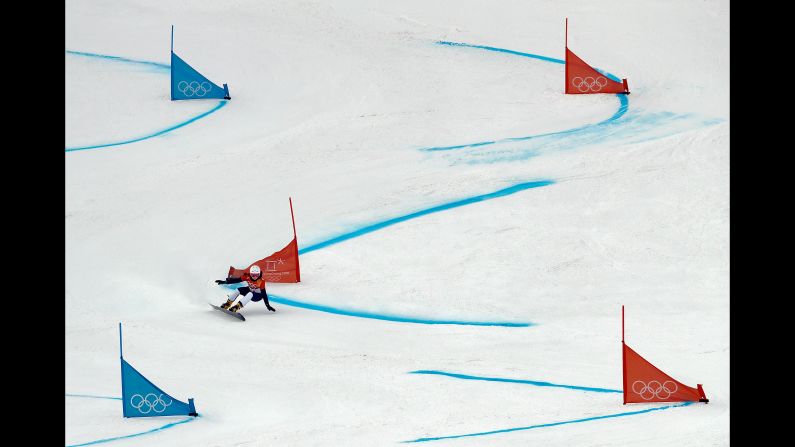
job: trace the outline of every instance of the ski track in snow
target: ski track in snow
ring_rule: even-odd
[[[619,108],[611,117],[597,123],[549,133],[457,145],[422,148],[418,150],[429,152],[442,152],[524,141],[585,135],[588,141],[568,141],[567,148],[581,147],[604,136],[610,126],[629,124],[632,132],[638,131],[631,124],[639,122],[645,125],[644,130],[663,123],[692,117],[689,115],[679,115],[663,112],[648,118],[636,117],[631,120],[616,121],[627,114],[629,107],[628,95],[618,94]],[[392,225],[428,214],[511,194],[528,189],[555,184],[551,179],[517,184],[495,192],[463,199],[371,224],[308,246],[300,250],[298,254],[306,254]],[[532,323],[483,322],[424,319],[342,309],[303,302],[280,296],[270,296],[273,301],[285,305],[342,315],[407,323],[523,327],[529,327]],[[448,439],[489,435],[642,414],[665,409],[688,406],[692,401],[679,404],[572,420],[458,435],[419,438],[402,443],[425,442]],[[417,370],[409,374],[440,375],[460,379],[505,382],[606,393],[621,393],[621,390],[557,384],[546,382],[475,376],[431,370]],[[66,149],[66,152],[116,146],[133,143],[167,133],[211,114],[223,107],[227,101],[221,101],[214,108],[179,124],[146,136],[120,142]],[[563,64],[562,60],[534,54],[493,47],[443,41],[437,41],[439,45],[474,48],[532,58],[552,63]],[[171,423],[144,432],[70,445],[66,447],[76,447],[102,443],[139,436],[167,429],[190,421],[196,418],[190,417],[183,420]],[[70,54],[107,59],[111,61],[149,65],[159,69],[169,69],[169,65],[120,57],[66,50]],[[118,400],[122,398],[101,396],[66,394],[67,397],[79,397]],[[526,151],[523,155],[512,156],[512,160],[521,160],[538,154]],[[723,120],[702,120],[701,125],[713,125]],[[653,135],[634,142],[660,138],[668,135]],[[598,70],[615,80],[619,80],[614,75]]]

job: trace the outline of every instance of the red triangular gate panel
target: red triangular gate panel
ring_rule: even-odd
[[[600,73],[585,62],[572,52],[566,46],[566,83],[565,94],[572,94],[618,93],[629,93],[628,86],[626,79],[621,82],[617,82]]]
[[[696,401],[708,402],[700,384],[697,389],[685,385],[672,378],[653,365],[625,344],[623,344],[624,356],[624,403],[671,402]]]
[[[244,269],[236,269],[230,265],[228,277],[239,278],[248,271],[251,266],[257,264],[261,269],[264,280],[273,283],[293,283],[300,282],[300,271],[298,259],[298,253],[297,238],[294,238],[288,245],[281,250],[267,257],[253,263]]]

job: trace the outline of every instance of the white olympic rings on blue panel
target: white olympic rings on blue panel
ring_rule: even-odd
[[[151,411],[158,413],[164,412],[168,406],[172,404],[174,400],[170,400],[167,404],[163,398],[163,394],[157,395],[153,393],[148,393],[145,397],[140,394],[134,394],[130,400],[130,404],[142,414],[147,414]]]
[[[206,81],[202,82],[194,81],[189,82],[183,80],[178,83],[178,90],[188,97],[196,96],[199,97],[203,97],[212,90],[212,84]]]

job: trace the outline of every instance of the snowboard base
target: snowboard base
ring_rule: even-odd
[[[234,317],[240,320],[241,321],[245,321],[245,319],[243,315],[237,312],[232,312],[215,305],[208,303],[211,307]]]

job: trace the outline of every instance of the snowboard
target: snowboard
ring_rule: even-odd
[[[246,321],[243,315],[237,312],[232,312],[215,305],[208,303],[213,308],[230,315],[242,321]]]

